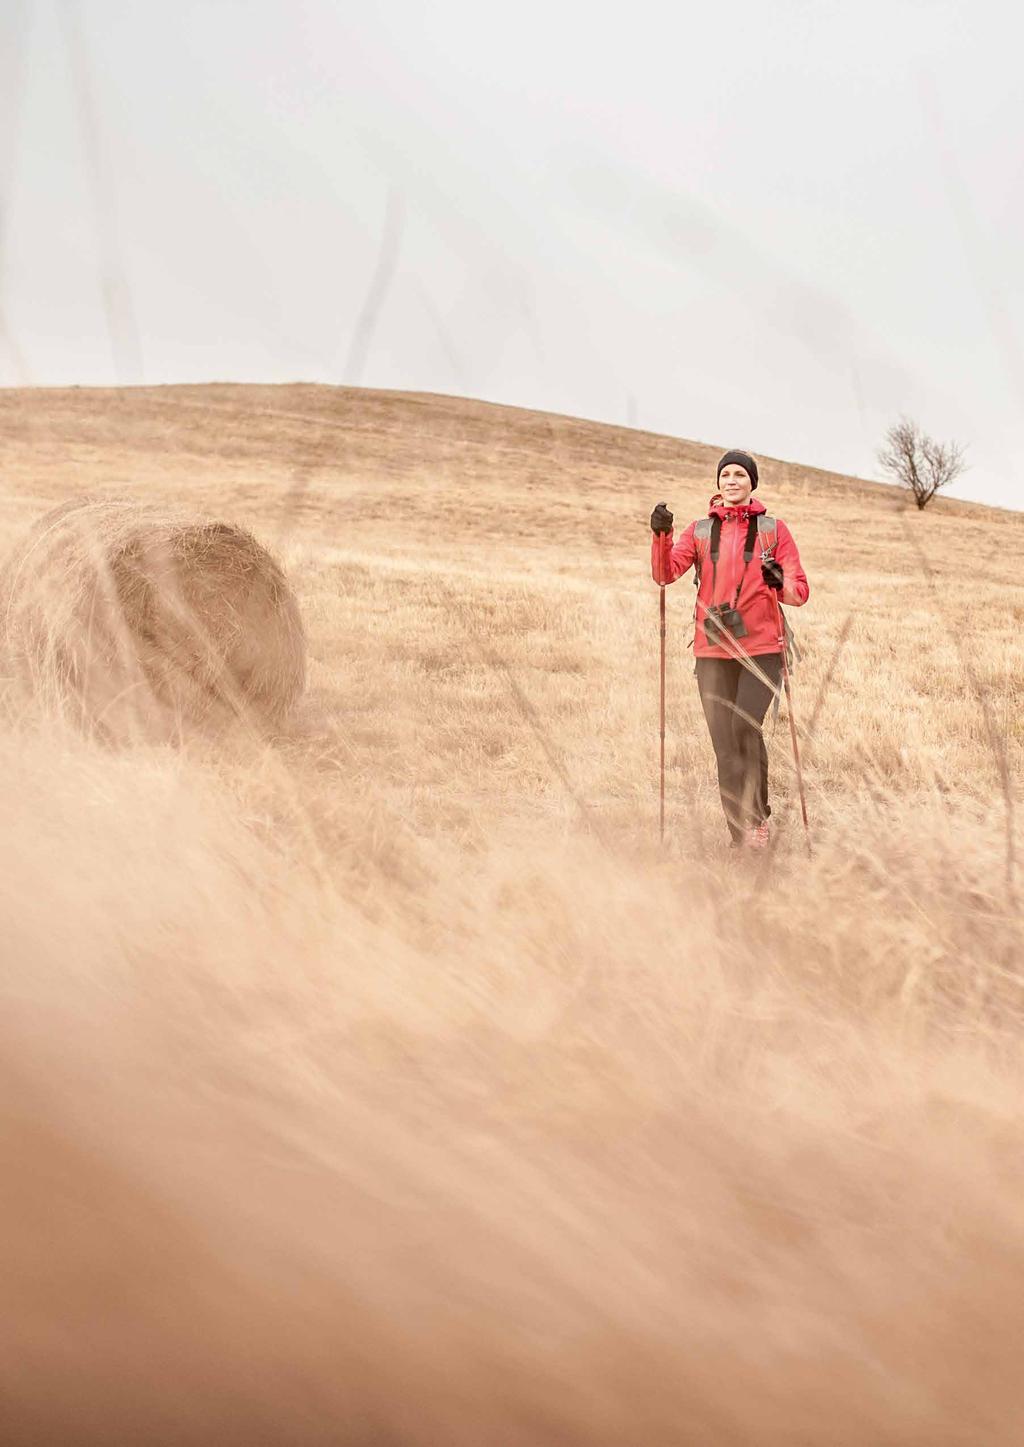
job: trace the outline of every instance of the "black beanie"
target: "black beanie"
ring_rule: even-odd
[[[758,487],[758,469],[756,461],[747,453],[741,450],[730,450],[724,454],[718,463],[716,477],[717,482],[724,467],[730,464],[736,464],[743,467],[747,471],[752,483],[752,491]]]

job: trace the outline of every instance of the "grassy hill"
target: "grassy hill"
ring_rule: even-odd
[[[665,497],[681,524],[705,512],[720,448],[578,420],[457,399],[320,387],[183,386],[120,391],[68,390],[0,393],[0,433],[7,527],[68,496],[99,490],[183,501],[244,523],[281,552],[305,607],[314,662],[313,696],[338,730],[362,729],[389,754],[415,726],[422,769],[446,749],[436,731],[458,705],[460,742],[494,780],[517,779],[525,719],[507,682],[493,681],[498,708],[481,707],[479,672],[490,675],[499,654],[543,716],[554,746],[577,754],[571,776],[589,802],[644,795],[651,788],[651,731],[657,729],[657,591],[650,578],[648,517],[653,503]],[[921,515],[893,488],[765,458],[758,496],[792,525],[812,584],[811,603],[790,615],[803,649],[799,691],[830,745],[816,757],[816,785],[833,793],[867,764],[903,791],[930,787],[936,779],[982,798],[993,782],[989,741],[956,645],[962,642],[1008,742],[1014,766],[1021,762],[1020,633],[1024,602],[1015,567],[1024,516],[940,497]],[[707,748],[689,665],[693,599],[689,576],[670,595],[669,645],[676,783],[706,775]],[[534,746],[522,761],[536,785],[551,777],[550,761]],[[615,741],[617,763],[601,750],[576,747],[600,734]],[[450,782],[453,795],[487,784],[460,771]],[[964,593],[965,570],[976,575],[981,558],[986,581]],[[837,665],[825,698],[817,697],[828,663]],[[573,719],[569,735],[559,733],[559,709]],[[833,654],[846,619],[850,628],[838,659]],[[519,751],[511,771],[500,761],[513,747]]]
[[[795,680],[815,856],[804,853],[784,705],[769,745],[778,847],[769,860],[730,860],[692,667],[690,577],[668,590],[667,841],[658,845],[658,593],[649,568],[649,511],[664,499],[680,524],[705,512],[721,447],[455,398],[330,388],[224,386],[0,391],[1,544],[60,499],[99,492],[183,502],[252,528],[285,564],[309,631],[309,693],[280,737],[114,752],[17,713],[2,728],[6,1155],[1,1264],[19,1324],[6,1341],[15,1424],[23,1439],[144,1440],[159,1420],[177,1441],[339,1441],[426,1444],[1016,1442],[1016,1343],[1024,1323],[1019,862],[1024,515],[939,498],[921,515],[893,488],[762,457],[759,497],[793,529],[812,588],[807,606],[790,612],[802,653]]]

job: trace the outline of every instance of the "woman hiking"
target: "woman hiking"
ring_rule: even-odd
[[[707,518],[692,522],[673,543],[673,515],[662,502],[652,510],[652,576],[657,584],[671,584],[695,565],[698,585],[693,645],[698,688],[717,762],[719,791],[733,847],[767,848],[769,844],[768,758],[761,727],[770,702],[781,687],[782,658],[773,590],[780,602],[799,607],[809,599],[809,587],[792,534],[782,519],[770,519],[763,504],[751,497],[758,484],[757,461],[744,451],[730,450],[717,462],[718,493],[711,497]]]

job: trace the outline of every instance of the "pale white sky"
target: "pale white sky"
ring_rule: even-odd
[[[1018,8],[985,0],[788,0],[699,5],[639,1],[610,10],[577,0],[492,7],[464,0],[286,0],[0,0],[0,384],[306,380],[455,393],[643,427],[874,478],[883,430],[905,412],[939,439],[965,442],[970,468],[952,494],[1024,508],[1024,307],[1018,260],[1024,251],[1024,21]]]

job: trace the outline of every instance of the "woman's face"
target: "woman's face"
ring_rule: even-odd
[[[726,506],[741,506],[747,503],[752,493],[752,481],[746,469],[737,464],[728,464],[722,471],[719,478],[719,487]]]

